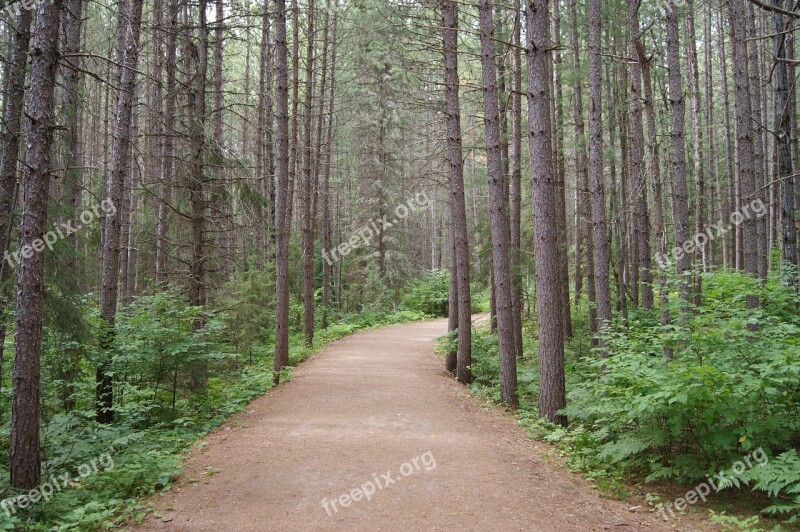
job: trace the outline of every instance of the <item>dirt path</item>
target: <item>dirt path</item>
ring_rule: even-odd
[[[337,342],[296,370],[294,379],[252,403],[248,412],[236,417],[207,438],[208,445],[192,454],[185,473],[174,489],[156,502],[158,515],[147,520],[144,530],[406,530],[539,530],[543,531],[588,530],[666,530],[671,529],[651,513],[631,513],[627,504],[601,499],[586,481],[546,461],[542,446],[531,442],[507,414],[482,407],[443,371],[441,360],[433,354],[433,339],[446,331],[446,322],[439,320],[359,333]]]

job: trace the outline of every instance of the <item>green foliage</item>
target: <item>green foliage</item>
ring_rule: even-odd
[[[753,489],[765,492],[774,499],[774,503],[762,511],[765,513],[789,517],[789,522],[796,523],[800,515],[800,458],[794,448],[773,458],[763,465],[749,469],[740,479],[745,483],[751,485]]]
[[[402,301],[404,308],[433,316],[443,317],[448,315],[450,274],[445,270],[431,270],[420,278],[413,279],[406,284]]]
[[[797,295],[777,277],[771,277],[764,285],[744,275],[723,271],[704,275],[702,305],[665,331],[655,311],[631,310],[625,323],[619,318],[603,335],[610,358],[603,359],[589,347],[584,324],[574,327],[578,333],[567,345],[568,429],[539,420],[536,404],[538,393],[538,360],[533,323],[525,332],[524,358],[518,361],[520,404],[518,420],[534,437],[555,445],[571,469],[581,471],[606,493],[621,495],[623,472],[641,475],[649,481],[668,478],[689,484],[726,469],[761,446],[774,459],[766,466],[750,467],[733,486],[748,485],[776,499],[765,511],[794,518],[800,508],[800,463],[795,450],[800,432],[800,320]],[[496,338],[483,330],[473,334],[472,392],[499,402],[499,366]],[[751,291],[759,295],[761,307],[752,311],[746,308],[746,294]],[[672,360],[665,359],[664,347],[672,348]],[[681,303],[670,303],[675,312]]]
[[[112,368],[115,378],[115,423],[106,425],[96,423],[94,409],[94,368],[105,355],[97,348],[97,335],[67,335],[53,328],[46,336],[43,368],[62,378],[44,379],[43,402],[46,407],[42,430],[43,484],[52,476],[68,475],[73,481],[52,496],[9,515],[0,509],[0,530],[90,530],[120,525],[126,518],[140,519],[146,510],[139,498],[168,488],[180,470],[182,454],[199,439],[272,387],[272,322],[270,293],[273,279],[262,271],[237,274],[217,292],[217,306],[225,309],[213,312],[190,306],[178,292],[167,291],[142,297],[118,313],[115,335],[104,333],[111,346]],[[290,362],[296,365],[327,343],[364,328],[425,318],[424,313],[404,311],[393,314],[379,311],[348,315],[316,334],[315,348],[305,348],[302,333],[290,334]],[[96,331],[106,331],[92,298],[81,299],[78,320],[87,323]],[[208,364],[209,376],[206,387],[200,391],[189,388],[189,369],[200,362]],[[80,478],[77,472],[106,453],[114,465]],[[0,470],[0,500],[20,494],[10,491],[8,470]],[[0,430],[0,452],[8,453],[9,431],[7,416]],[[65,366],[61,355],[66,351],[79,355],[68,360],[77,367]],[[64,390],[70,391],[72,407],[64,409]]]
[[[721,525],[723,531],[758,532],[764,529],[758,526],[760,520],[758,516],[753,516],[743,519],[741,519],[735,516],[726,515],[725,512],[717,513],[712,510],[710,510],[712,522]]]
[[[759,290],[763,307],[755,312],[746,310],[743,285],[750,282],[744,275],[722,272],[705,277],[704,304],[682,324],[676,325],[665,336],[654,316],[644,312],[631,314],[626,328],[614,326],[604,335],[610,357],[604,360],[594,356],[582,358],[572,369],[568,406],[565,412],[571,420],[605,436],[598,450],[604,460],[647,473],[647,480],[667,478],[690,482],[727,467],[755,447],[778,450],[790,447],[800,427],[796,409],[800,387],[800,320],[788,310],[792,298],[776,278]],[[671,361],[665,361],[662,348],[672,335],[680,338]],[[747,324],[756,322],[757,331],[748,331]]]

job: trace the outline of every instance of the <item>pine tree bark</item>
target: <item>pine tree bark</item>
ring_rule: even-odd
[[[717,22],[719,31],[720,68],[722,80],[723,104],[727,168],[727,200],[725,204],[725,213],[724,220],[729,220],[731,215],[736,209],[736,189],[737,174],[735,166],[735,148],[732,134],[729,90],[728,73],[728,66],[722,16],[720,13]],[[738,269],[739,243],[739,237],[740,231],[738,227],[731,231],[729,236],[725,237],[728,242],[728,255],[724,267]]]
[[[447,139],[452,218],[454,263],[456,272],[456,289],[458,342],[455,368],[458,381],[466,384],[471,381],[471,308],[469,246],[463,172],[462,137],[461,131],[457,39],[458,39],[458,8],[455,0],[443,0],[441,4],[444,60],[445,108],[447,124]],[[449,371],[452,362],[447,365]]]
[[[189,265],[189,282],[188,299],[191,306],[206,307],[206,278],[208,258],[206,240],[206,222],[208,215],[208,199],[209,177],[206,172],[206,156],[207,146],[205,133],[207,114],[206,104],[208,56],[207,0],[200,0],[198,12],[199,19],[198,30],[198,40],[194,59],[194,85],[191,90],[189,119],[191,147],[189,169],[189,200],[191,211],[191,253]],[[190,368],[190,390],[202,390],[206,386],[208,378],[208,365],[206,360],[194,363]],[[194,330],[202,328],[206,322],[201,318],[196,318],[193,323]]]
[[[776,60],[774,76],[775,88],[774,109],[775,115],[774,122],[777,132],[777,178],[780,182],[781,228],[781,248],[783,259],[786,263],[793,265],[797,262],[795,213],[794,212],[794,181],[792,160],[791,127],[789,97],[789,83],[786,40],[786,25],[780,13],[772,13],[774,34],[773,41]],[[784,8],[784,0],[774,0],[773,5],[780,9]],[[791,284],[796,285],[797,279],[791,273],[789,277]]]
[[[141,18],[143,0],[130,0],[125,12],[120,14],[120,24],[125,25],[120,34],[123,44],[120,48],[122,57],[118,75],[119,83],[116,96],[110,169],[107,188],[113,209],[104,215],[104,222],[100,296],[100,315],[104,323],[100,336],[100,348],[106,353],[114,342],[114,330],[117,305],[119,276],[121,224],[121,214],[125,177],[129,171],[131,138],[131,118],[136,68],[138,59]],[[110,357],[105,353],[105,359],[98,367],[96,373],[96,416],[99,423],[109,423],[113,421],[113,378],[110,372]]]
[[[594,262],[592,238],[591,207],[590,203],[586,140],[583,103],[583,86],[580,75],[575,84],[573,116],[575,143],[576,193],[575,199],[576,221],[576,270],[575,274],[576,280],[575,290],[577,299],[581,289],[580,281],[583,277],[580,273],[581,257],[585,257],[587,276],[587,297],[589,301],[589,328],[593,338],[597,330],[596,292],[594,277]],[[577,0],[569,0],[568,5],[570,24],[570,46],[572,53],[574,72],[581,73],[581,60],[578,33]]]
[[[286,17],[286,0],[275,0],[276,52],[275,50],[277,86],[276,97],[276,193],[275,216],[276,240],[276,326],[273,383],[278,384],[280,380],[280,372],[288,363],[289,290],[288,270],[289,266],[288,246],[290,233],[289,204],[291,200],[289,193],[289,135],[287,34]]]
[[[671,139],[670,162],[672,173],[672,207],[675,230],[675,246],[680,247],[689,241],[688,191],[686,182],[685,137],[685,107],[681,73],[678,16],[676,9],[671,9],[666,12],[668,80],[668,96],[671,113]],[[687,304],[691,302],[691,256],[687,253],[678,252],[676,259],[676,271],[678,279],[680,296]]]
[[[303,255],[303,280],[304,332],[305,344],[308,348],[313,346],[315,309],[314,300],[314,228],[315,223],[314,198],[316,191],[315,173],[313,166],[313,148],[312,127],[313,119],[314,69],[315,59],[314,41],[315,7],[314,0],[308,0],[308,28],[306,58],[306,77],[304,130],[303,183],[302,251]]]
[[[695,218],[695,235],[705,234],[705,173],[703,153],[706,148],[704,145],[702,123],[702,96],[700,92],[699,71],[697,52],[697,37],[695,27],[694,4],[693,0],[687,0],[687,8],[685,18],[687,30],[687,52],[689,75],[690,112],[692,123],[694,152],[695,204],[694,214]],[[696,270],[693,275],[693,286],[692,291],[693,303],[698,306],[701,302],[702,288],[702,278],[699,273],[708,269],[708,242],[702,239],[695,248],[694,259]]]
[[[492,240],[492,252],[500,364],[501,401],[506,405],[514,407],[518,404],[517,390],[516,359],[514,348],[513,304],[512,299],[512,279],[510,265],[510,222],[506,208],[508,198],[504,185],[504,178],[501,148],[501,134],[495,59],[494,37],[491,0],[479,0],[479,11],[482,73],[487,153],[487,169],[489,185],[490,220]]]
[[[17,172],[21,137],[28,55],[33,17],[33,10],[22,9],[16,18],[11,49],[8,59],[3,115],[4,130],[0,147],[0,209],[0,251],[3,255],[0,265],[0,284],[5,285],[11,275],[13,261],[10,257],[9,252],[19,187]],[[0,320],[0,385],[2,385],[3,373],[2,369],[5,351],[6,325],[5,320]],[[0,304],[0,316],[5,312],[5,305]]]
[[[731,21],[735,96],[735,109],[737,144],[737,160],[742,202],[749,202],[755,197],[756,187],[755,161],[752,116],[752,103],[749,82],[749,64],[746,38],[747,12],[744,0],[730,0],[729,5],[730,17]],[[759,274],[758,262],[757,233],[756,221],[751,215],[742,220],[742,246],[744,271],[754,276]],[[747,298],[748,308],[755,308],[759,304],[757,296],[750,294]],[[743,203],[737,206],[742,209]]]
[[[523,305],[523,283],[521,267],[521,227],[522,205],[522,77],[521,34],[522,25],[521,18],[523,8],[520,0],[516,0],[514,7],[514,20],[512,32],[512,48],[511,52],[513,84],[511,97],[512,133],[510,152],[510,213],[512,252],[512,264],[514,284],[513,288],[515,316],[515,323],[521,324]],[[516,329],[517,337],[514,344],[518,346],[517,354],[521,356],[523,343],[521,326]]]
[[[557,45],[550,55],[552,60],[549,65],[552,72],[551,76],[553,87],[551,101],[553,132],[552,144],[554,161],[555,175],[557,183],[556,207],[558,238],[558,249],[561,266],[559,270],[561,278],[560,284],[563,334],[564,338],[571,338],[573,334],[570,303],[569,280],[568,234],[566,204],[566,177],[564,147],[564,113],[562,99],[562,81],[560,69],[562,58],[559,46],[561,42],[561,27],[560,2],[552,2],[552,37]]]
[[[628,0],[628,14],[630,29],[630,39],[629,52],[631,57],[639,59],[629,62],[630,97],[629,102],[629,168],[634,181],[632,185],[632,194],[634,213],[633,231],[638,256],[634,258],[639,272],[639,279],[641,283],[641,305],[646,309],[651,309],[654,303],[652,285],[650,227],[647,200],[647,187],[644,163],[644,137],[642,113],[642,96],[641,92],[642,78],[641,58],[637,58],[637,50],[641,45],[639,18],[639,0]]]
[[[610,256],[606,222],[605,190],[603,175],[602,101],[601,94],[601,56],[600,37],[601,33],[600,12],[600,0],[589,0],[588,9],[589,83],[589,147],[588,170],[591,188],[592,235],[594,259],[594,279],[597,304],[598,326],[599,330],[609,324],[612,319],[609,280],[609,266]]]
[[[19,243],[20,255],[17,278],[15,329],[15,353],[12,377],[12,410],[10,432],[10,486],[19,489],[32,489],[40,483],[40,364],[42,341],[45,261],[43,240],[47,224],[50,176],[50,155],[53,138],[56,78],[59,56],[58,43],[61,0],[41,4],[37,11],[31,49],[30,94],[25,112],[27,119],[26,151],[22,182],[22,217]]]
[[[538,402],[539,415],[551,422],[566,425],[567,419],[560,412],[566,405],[564,358],[563,295],[563,279],[561,270],[567,266],[562,261],[559,225],[559,193],[563,197],[563,190],[553,175],[554,169],[550,109],[550,79],[549,72],[551,56],[548,34],[548,0],[528,0],[526,14],[528,93],[528,116],[532,178],[532,192],[534,243],[536,254],[535,275],[538,318],[540,389]]]
[[[765,140],[765,121],[762,115],[762,107],[767,98],[767,94],[762,92],[762,80],[759,47],[755,41],[757,37],[757,31],[755,22],[756,14],[752,3],[748,1],[746,15],[746,34],[747,38],[749,87],[752,107],[751,126],[753,133],[754,177],[751,195],[743,196],[743,201],[746,206],[759,199],[765,206],[769,204],[766,197],[766,162],[768,150]],[[756,230],[756,252],[757,274],[762,280],[766,279],[768,257],[766,229],[766,216],[758,217],[751,213],[750,218],[754,219]]]
[[[668,296],[666,270],[667,244],[667,238],[665,228],[660,160],[659,154],[653,85],[650,73],[650,60],[646,55],[640,38],[635,43],[637,56],[642,72],[644,92],[644,106],[647,123],[647,145],[649,172],[651,176],[651,185],[653,197],[653,207],[657,253],[660,260],[656,261],[659,277],[659,305],[660,323],[665,329],[670,324],[671,318],[668,306]],[[665,356],[670,359],[673,353],[669,348],[665,348]]]
[[[330,250],[332,243],[332,228],[331,224],[330,191],[331,164],[333,145],[336,73],[339,0],[334,0],[331,45],[331,68],[328,104],[327,137],[325,144],[324,164],[322,181],[323,197],[322,229],[323,233],[323,249]],[[322,265],[323,284],[322,299],[323,312],[322,319],[322,327],[327,329],[331,303],[332,266],[326,259]],[[330,0],[326,4],[330,10]]]

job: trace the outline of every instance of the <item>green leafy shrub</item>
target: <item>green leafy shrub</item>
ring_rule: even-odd
[[[774,278],[760,293],[763,307],[754,313],[745,308],[744,290],[737,288],[750,281],[737,274],[723,272],[705,278],[704,304],[683,324],[674,326],[685,340],[683,349],[675,351],[672,361],[664,360],[662,327],[646,312],[632,316],[626,329],[613,328],[604,335],[610,357],[604,360],[596,356],[586,357],[573,367],[566,413],[573,422],[584,424],[589,430],[606,432],[604,442],[599,451],[602,459],[646,472],[648,480],[667,478],[690,482],[727,467],[748,451],[757,447],[777,450],[789,448],[800,430],[800,420],[796,411],[800,388],[800,328],[797,317],[787,313],[788,291]],[[754,320],[758,323],[757,331],[749,331],[746,326]]]
[[[426,273],[422,278],[410,280],[405,287],[402,302],[403,308],[433,316],[443,317],[448,315],[449,301],[449,272],[445,270],[434,270]]]

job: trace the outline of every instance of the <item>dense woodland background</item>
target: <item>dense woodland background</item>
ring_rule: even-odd
[[[185,447],[290,373],[287,369],[326,342],[363,327],[448,315],[452,334],[442,342],[443,365],[472,390],[510,406],[533,434],[560,446],[571,464],[611,492],[620,492],[623,478],[694,483],[761,447],[771,460],[736,479],[735,488],[759,490],[759,509],[780,519],[794,518],[800,508],[800,348],[796,174],[800,166],[795,35],[800,14],[788,1],[721,0],[642,3],[637,0],[418,1],[408,0],[121,0],[117,1],[56,0],[0,13],[2,136],[0,140],[0,246],[1,250],[0,445],[10,458],[0,476],[5,498],[110,451],[116,466],[0,521],[8,528],[92,528],[142,514],[138,497],[170,485]],[[492,315],[491,329],[472,328],[471,314],[485,309]]]

